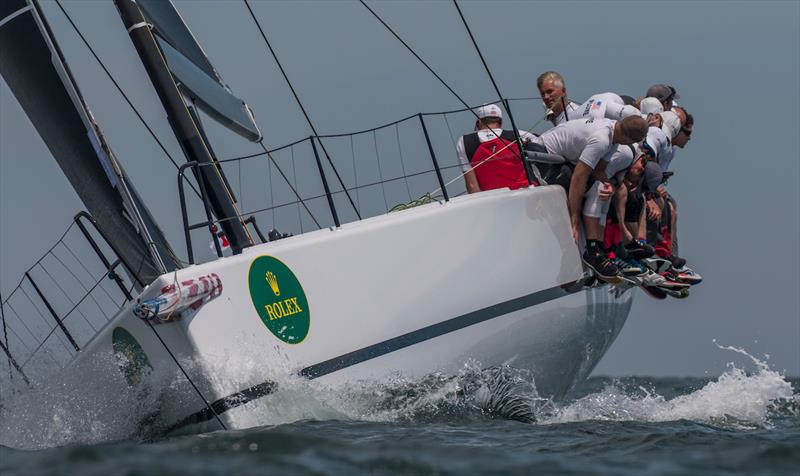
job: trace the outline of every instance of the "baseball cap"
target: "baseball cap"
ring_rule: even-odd
[[[663,102],[672,99],[679,99],[680,97],[677,93],[674,87],[663,84],[655,84],[648,88],[646,93],[646,97],[654,97]]]
[[[661,113],[662,121],[662,129],[667,138],[671,140],[680,132],[681,126],[680,121],[678,117],[674,112],[670,111],[665,111]]]
[[[647,190],[644,191],[655,192],[661,184],[663,180],[663,173],[658,163],[654,161],[648,161],[645,165],[642,180]]]
[[[475,110],[476,115],[481,119],[488,117],[496,117],[502,120],[502,111],[497,105],[493,104],[489,104],[480,107]]]
[[[647,115],[652,114],[659,113],[663,112],[663,106],[658,98],[652,97],[647,97],[642,99],[640,103],[640,110],[643,115]]]

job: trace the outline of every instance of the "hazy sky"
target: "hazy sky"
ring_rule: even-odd
[[[694,136],[685,150],[678,152],[671,168],[677,173],[668,187],[680,204],[680,251],[706,279],[686,300],[655,301],[638,294],[629,321],[596,373],[623,375],[717,375],[727,362],[742,358],[716,348],[712,341],[741,347],[758,356],[769,354],[772,367],[800,375],[800,2],[677,2],[637,3],[623,2],[462,2],[462,7],[505,97],[536,96],[535,79],[540,72],[554,68],[566,77],[570,94],[578,100],[606,90],[640,97],[653,82],[675,85],[696,121]],[[456,109],[461,105],[356,2],[253,2],[256,12],[321,134],[359,130],[419,112]],[[54,242],[81,204],[4,82],[0,84],[0,288],[7,296],[21,273]],[[269,146],[277,146],[311,134],[242,3],[237,1],[178,1],[178,8],[228,85],[252,106]],[[44,0],[42,5],[89,105],[114,149],[173,243],[182,243],[174,170],[86,50],[54,3]],[[472,105],[497,99],[451,2],[370,2],[378,12]],[[176,159],[183,160],[148,80],[111,2],[66,0],[65,8]],[[256,152],[257,147],[214,125],[208,125],[213,144],[222,158]],[[520,111],[528,128],[541,110]],[[469,128],[468,119],[456,125]]]

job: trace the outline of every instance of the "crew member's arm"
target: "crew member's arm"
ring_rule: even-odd
[[[624,180],[614,194],[614,203],[615,209],[620,225],[620,231],[621,229],[623,244],[632,241],[633,237],[631,233],[627,228],[624,221],[626,214],[626,209],[628,194],[628,190]]]
[[[605,171],[608,164],[608,160],[601,160],[594,170],[593,177],[597,180],[601,182],[601,184],[598,190],[598,196],[601,201],[607,201],[612,198],[615,190],[613,184],[608,179]]]
[[[652,221],[656,221],[660,220],[661,216],[661,211],[663,207],[663,201],[659,198],[654,197],[646,200],[647,216]]]
[[[470,162],[466,155],[463,136],[457,140],[456,149],[457,155],[464,177],[466,189],[468,193],[475,193],[481,191],[475,174],[471,167]]]
[[[475,193],[481,191],[474,171],[469,169],[464,175],[464,177],[467,193]]]
[[[572,227],[573,238],[578,242],[579,232],[579,226],[584,196],[586,192],[588,180],[592,172],[591,167],[583,162],[579,161],[576,166],[571,179],[568,198],[568,205]]]
[[[608,152],[611,146],[610,136],[607,135],[606,131],[599,130],[589,138],[578,160],[571,179],[568,197],[568,205],[571,219],[573,236],[576,242],[578,241],[579,231],[579,226],[583,203],[584,196],[586,192],[589,178],[601,160]]]

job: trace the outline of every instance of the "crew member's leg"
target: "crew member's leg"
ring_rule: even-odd
[[[584,254],[584,260],[588,266],[592,268],[600,279],[611,282],[619,282],[619,270],[608,258],[603,247],[605,223],[611,200],[600,200],[599,193],[602,182],[596,180],[589,188],[586,193],[582,212],[584,228],[584,233],[586,240],[586,250]]]

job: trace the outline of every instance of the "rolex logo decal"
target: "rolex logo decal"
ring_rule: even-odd
[[[265,275],[267,281],[271,289],[275,296],[280,296],[280,289],[278,284],[277,277],[269,270]]]
[[[297,344],[303,341],[308,333],[310,325],[310,311],[307,299],[301,284],[295,275],[288,266],[276,258],[269,256],[260,256],[252,262],[249,271],[248,282],[251,298],[256,312],[266,327],[276,337],[287,344]]]

